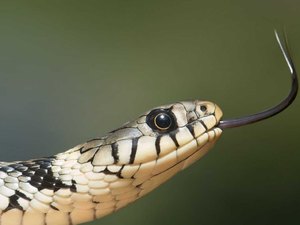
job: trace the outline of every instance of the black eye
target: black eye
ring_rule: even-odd
[[[168,132],[172,130],[175,130],[177,127],[175,116],[170,109],[156,109],[152,111],[147,115],[146,122],[150,128],[151,128],[155,131],[162,132]]]
[[[172,119],[171,118],[168,114],[164,113],[159,113],[154,119],[154,123],[156,126],[158,128],[162,130],[166,130],[171,127],[172,123]]]
[[[201,111],[204,112],[208,109],[207,108],[205,105],[201,105],[200,108]]]

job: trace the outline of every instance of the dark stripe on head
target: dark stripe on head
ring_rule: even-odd
[[[174,143],[175,143],[176,147],[179,147],[178,140],[177,142],[176,136],[177,132],[172,132],[169,134]]]
[[[116,141],[115,143],[114,143],[111,145],[112,149],[112,156],[114,159],[114,163],[118,163],[119,159],[118,150],[118,145]]]
[[[158,136],[156,139],[155,144],[157,156],[159,156],[160,152],[161,152],[160,145],[160,141],[162,137],[163,136]]]
[[[194,138],[195,138],[194,126],[191,124],[187,124],[186,126],[187,128]]]
[[[137,149],[138,139],[140,138],[133,138],[132,141],[131,153],[130,157],[129,164],[133,164],[135,159]]]
[[[205,123],[201,120],[199,120],[199,121],[203,127],[207,130],[208,130],[208,129]]]

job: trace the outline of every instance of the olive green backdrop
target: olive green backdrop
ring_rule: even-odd
[[[273,33],[274,28],[286,28],[296,65],[300,70],[300,2],[295,0],[201,1],[50,1],[0,1],[0,116],[1,120],[0,133],[1,157],[3,161],[26,159],[55,154],[93,137],[100,136],[153,107],[167,103],[196,98],[214,101],[222,107],[226,118],[252,113],[274,105],[285,96],[289,88],[289,72],[277,45]],[[121,225],[153,225],[178,224],[233,225],[300,224],[300,177],[299,97],[292,106],[283,113],[273,118],[255,125],[225,131],[215,148],[203,159],[149,195],[120,211],[102,219],[88,224]]]

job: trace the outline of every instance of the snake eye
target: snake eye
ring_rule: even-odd
[[[204,112],[208,109],[207,108],[205,105],[201,105],[200,108],[201,111]]]
[[[154,123],[157,128],[161,130],[166,130],[171,127],[172,123],[172,120],[170,116],[166,113],[159,113],[154,119]]]
[[[155,109],[148,114],[146,121],[149,126],[155,131],[162,132],[169,131],[173,130],[177,128],[176,120],[174,114],[170,111],[169,110]]]

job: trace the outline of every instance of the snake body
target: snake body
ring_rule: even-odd
[[[96,138],[79,145],[65,152],[49,157],[25,161],[5,162],[0,162],[0,225],[65,225],[78,224],[100,218],[121,208],[143,196],[176,174],[190,165],[206,153],[220,136],[222,132],[221,128],[216,127],[222,115],[220,108],[216,104],[205,101],[191,101],[189,102],[181,102],[156,108],[143,114],[133,121],[128,123],[100,138]],[[167,127],[166,121],[172,124]]]

